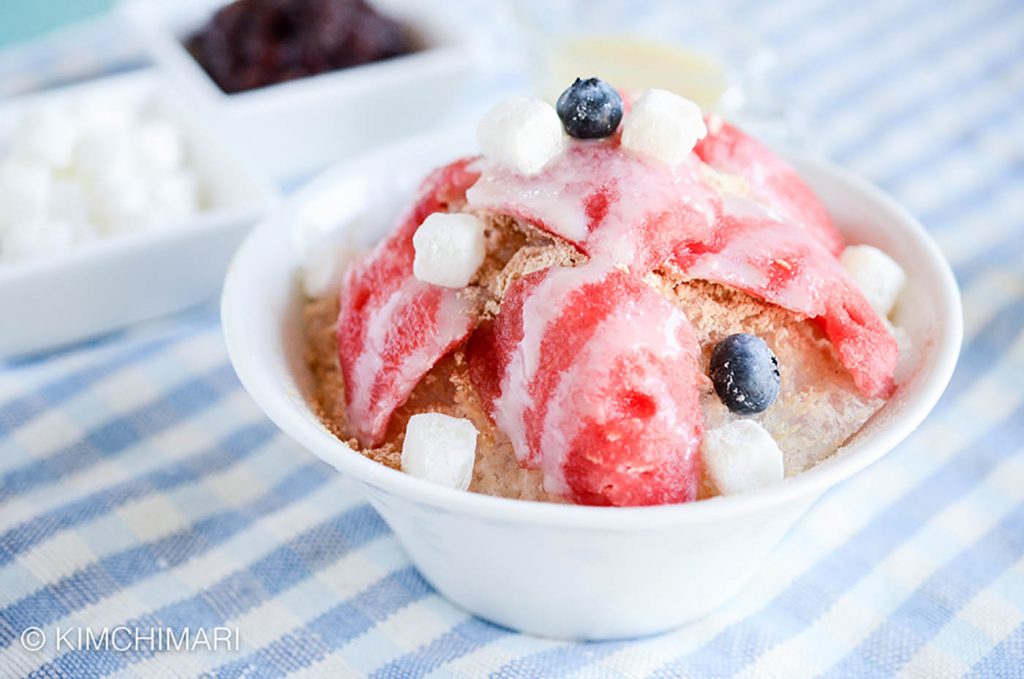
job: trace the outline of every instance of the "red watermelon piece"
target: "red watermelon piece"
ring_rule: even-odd
[[[571,241],[587,254],[608,253],[640,275],[670,263],[687,276],[729,285],[799,314],[818,319],[861,392],[868,396],[888,396],[897,357],[896,343],[834,256],[845,244],[818,200],[792,169],[766,147],[727,124],[698,145],[696,154],[720,170],[747,176],[758,202],[741,198],[725,200],[702,178],[695,164],[685,164],[672,170],[626,151],[612,142],[573,146],[537,177],[516,176],[499,168],[488,168],[467,196],[470,204],[527,218],[539,228],[564,237],[571,232]]]
[[[816,238],[834,255],[839,256],[845,245],[845,240],[835,227],[824,207],[813,192],[790,166],[765,145],[728,123],[708,120],[708,135],[696,145],[694,153],[714,169],[745,178],[758,199],[776,207],[787,220],[805,229]]]
[[[689,278],[706,280],[730,286],[807,317],[816,318],[836,350],[840,361],[850,372],[859,391],[869,397],[887,397],[893,389],[892,376],[899,356],[895,340],[837,260],[820,241],[807,237],[803,231],[773,220],[723,214],[714,238],[706,242],[681,243],[672,262]]]
[[[394,233],[347,273],[340,291],[337,337],[340,366],[344,379],[349,420],[356,436],[363,445],[377,445],[381,443],[394,410],[405,401],[422,376],[442,357],[469,334],[477,321],[477,301],[466,293],[420,282],[412,273],[414,254],[412,236],[425,218],[434,212],[447,210],[450,203],[464,201],[465,191],[478,176],[467,168],[470,159],[455,162],[433,173],[422,185],[419,199]]]
[[[698,450],[704,418],[699,404],[697,343],[683,314],[643,282],[622,271],[591,264],[573,269],[552,269],[528,275],[513,285],[493,326],[475,334],[468,351],[471,379],[491,406],[491,415],[512,441],[521,465],[543,468],[547,483],[557,492],[567,493],[576,503],[626,506],[695,500],[700,475]]]

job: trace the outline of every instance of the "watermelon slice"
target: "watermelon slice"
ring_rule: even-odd
[[[688,278],[706,280],[730,286],[807,317],[816,318],[836,350],[839,360],[850,372],[859,391],[867,397],[889,397],[893,387],[892,376],[899,356],[895,340],[840,264],[818,240],[806,237],[805,233],[781,222],[742,215],[723,214],[713,239],[705,242],[687,242],[679,244],[672,262]]]
[[[340,291],[337,335],[340,367],[344,378],[346,403],[353,432],[363,445],[373,446],[381,444],[393,411],[405,401],[422,376],[453,347],[463,341],[475,325],[478,313],[478,301],[466,292],[438,287],[419,281],[412,274],[414,254],[412,235],[427,216],[464,200],[466,190],[478,176],[468,169],[469,159],[463,159],[440,169],[427,178],[421,188],[419,200],[393,233],[347,273]]]
[[[835,257],[845,243],[815,196],[794,171],[767,148],[727,124],[698,145],[696,152],[723,171],[735,171],[747,178],[753,192],[752,199],[722,195],[701,176],[696,155],[693,162],[670,169],[627,152],[612,142],[573,146],[537,177],[522,177],[485,165],[481,178],[466,195],[471,206],[525,217],[539,228],[568,239],[589,255],[607,254],[639,275],[670,264],[685,276],[726,284],[801,315],[817,319],[862,393],[870,398],[889,395],[898,351],[894,340]]]
[[[576,503],[626,506],[695,500],[700,473],[698,452],[704,418],[699,402],[698,346],[684,315],[651,288],[626,272],[592,263],[572,269],[551,269],[526,276],[513,285],[493,326],[475,334],[468,351],[471,378],[491,407],[492,418],[510,437],[521,465],[542,468],[549,491],[566,494]]]
[[[838,256],[845,246],[845,241],[833,224],[827,212],[813,192],[792,168],[766,146],[728,123],[708,120],[708,134],[694,149],[695,154],[714,169],[745,178],[754,196],[762,202],[774,206],[786,220],[805,229],[825,246],[833,255]]]

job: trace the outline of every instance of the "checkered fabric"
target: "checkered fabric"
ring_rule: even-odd
[[[276,431],[241,389],[227,361],[215,310],[208,307],[49,355],[5,364],[0,372],[0,675],[39,677],[290,676],[501,677],[1024,677],[1024,5],[1018,0],[976,0],[971,2],[794,0],[768,3],[740,0],[741,9],[785,58],[778,70],[785,98],[802,113],[818,151],[883,187],[921,218],[952,262],[964,294],[966,342],[953,382],[935,411],[911,438],[877,464],[826,494],[787,537],[742,595],[701,622],[658,637],[623,642],[582,644],[531,638],[477,620],[442,599],[418,576],[385,524],[343,477]],[[25,650],[23,630],[115,626],[238,628],[239,650],[192,652]],[[25,79],[24,63],[0,59],[0,82]]]

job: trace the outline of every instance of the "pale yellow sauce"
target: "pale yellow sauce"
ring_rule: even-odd
[[[728,87],[727,71],[721,63],[701,53],[684,48],[635,37],[610,35],[571,38],[555,42],[548,51],[546,72],[550,86],[544,94],[553,101],[569,83],[577,77],[597,76],[624,91],[637,92],[654,87],[669,90],[694,101],[706,111],[714,109]]]

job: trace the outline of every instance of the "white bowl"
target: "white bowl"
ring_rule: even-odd
[[[354,153],[437,126],[450,112],[475,63],[467,32],[457,30],[460,23],[447,17],[443,6],[409,0],[373,0],[374,6],[409,27],[425,49],[405,56],[294,80],[240,93],[225,94],[185,48],[182,41],[204,25],[227,0],[182,0],[156,3],[151,0],[122,0],[119,10],[152,58],[163,67],[205,116],[209,117],[229,140],[279,180],[294,179]]]
[[[65,254],[21,263],[0,264],[0,356],[10,356],[45,350],[188,307],[213,296],[220,288],[229,260],[248,229],[281,197],[278,190],[268,179],[231,153],[203,128],[200,120],[168,92],[166,82],[151,70],[91,82],[7,101],[0,108],[0,148],[25,111],[43,105],[94,96],[113,106],[145,101],[182,128],[208,207],[181,223],[168,223],[157,229],[124,234],[86,244]]]
[[[624,638],[658,632],[702,616],[726,601],[744,585],[778,541],[825,490],[859,471],[896,446],[925,418],[946,386],[956,362],[962,332],[959,293],[946,261],[919,223],[879,191],[827,164],[796,157],[796,167],[823,200],[849,240],[881,246],[905,267],[909,280],[899,320],[920,351],[918,370],[843,451],[808,472],[756,492],[681,505],[629,508],[558,505],[504,499],[447,489],[392,470],[359,455],[329,433],[308,405],[310,376],[303,362],[300,297],[295,276],[302,260],[288,241],[289,230],[310,222],[324,229],[358,229],[357,238],[365,244],[390,230],[395,213],[406,205],[418,181],[428,170],[474,148],[459,136],[438,136],[405,143],[335,167],[300,192],[251,233],[231,265],[222,301],[222,319],[230,357],[245,388],[274,422],[300,444],[358,482],[372,505],[390,526],[420,572],[441,593],[474,614],[510,628],[544,636],[580,639]]]

